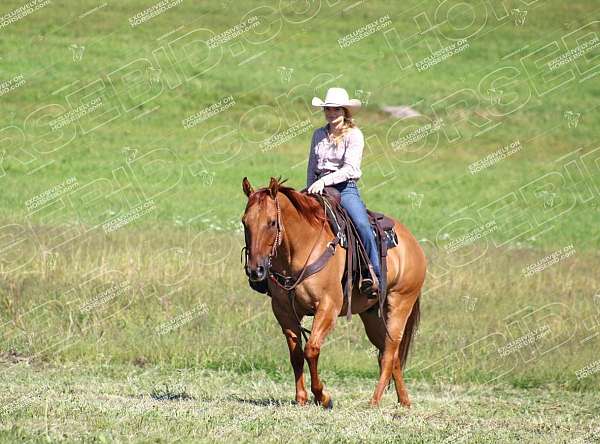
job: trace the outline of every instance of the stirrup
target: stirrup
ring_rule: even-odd
[[[370,277],[366,277],[362,278],[359,285],[360,291],[370,299],[378,298],[379,294],[379,281],[375,273],[373,272]],[[373,269],[369,266],[370,271]]]

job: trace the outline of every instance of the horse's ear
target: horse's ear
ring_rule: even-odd
[[[270,194],[272,198],[275,198],[279,188],[279,182],[276,178],[272,177],[271,176],[269,185],[268,187],[270,191]]]
[[[244,176],[242,183],[242,187],[245,194],[249,197],[252,192],[253,194],[254,190],[249,181],[246,176],[245,178]]]

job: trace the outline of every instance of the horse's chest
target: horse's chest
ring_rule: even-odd
[[[296,288],[295,297],[295,301],[297,309],[301,309],[307,313],[314,313],[316,306],[318,303],[315,297],[313,297],[307,287],[300,286]]]

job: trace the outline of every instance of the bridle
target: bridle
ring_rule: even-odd
[[[271,247],[271,251],[267,258],[266,268],[267,274],[267,278],[270,278],[283,289],[289,291],[293,290],[297,285],[309,275],[304,276],[308,267],[308,261],[317,245],[327,222],[326,218],[323,222],[319,234],[308,255],[304,265],[298,277],[294,283],[290,285],[289,283],[291,276],[288,276],[283,273],[271,270],[272,262],[272,258],[277,256],[278,248],[282,244],[283,238],[282,234],[283,230],[283,225],[281,219],[281,210],[279,200],[275,196],[277,214],[276,223],[276,234],[275,239]],[[335,252],[335,246],[339,241],[339,237],[337,237],[328,243],[326,252],[328,251]],[[250,252],[246,245],[242,249],[242,254],[245,250],[245,261],[244,268],[248,276],[247,266],[247,262]],[[277,279],[278,277],[285,282],[282,283]]]
[[[283,239],[282,234],[281,211],[279,201],[275,196],[276,208],[277,210],[276,235],[275,239],[271,247],[271,251],[269,255],[268,255],[266,267],[267,271],[267,276],[270,272],[272,258],[277,256],[278,249],[281,244]],[[243,254],[245,251],[245,255],[244,270],[249,277],[249,274],[247,268],[247,263],[250,253],[247,245],[243,245],[241,253]]]
[[[275,195],[275,200],[277,213],[276,224],[276,236],[271,249],[271,252],[268,257],[267,266],[267,273],[270,273],[271,265],[271,261],[272,257],[276,257],[278,249],[281,244],[283,240],[282,232],[281,211],[279,201]]]

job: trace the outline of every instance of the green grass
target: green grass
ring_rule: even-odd
[[[600,372],[578,379],[578,371],[596,363],[600,323],[599,232],[600,199],[598,77],[588,77],[599,53],[598,47],[555,72],[573,78],[553,90],[543,64],[584,42],[600,29],[594,23],[571,39],[566,35],[591,23],[599,8],[592,0],[535,2],[526,7],[519,1],[493,2],[496,14],[475,5],[476,20],[470,20],[468,8],[440,9],[437,2],[363,2],[347,10],[347,3],[311,2],[308,11],[247,1],[220,3],[183,2],[133,29],[127,20],[154,4],[146,1],[100,3],[55,1],[0,30],[0,82],[22,75],[26,84],[0,96],[0,222],[0,355],[6,361],[25,361],[33,367],[3,365],[4,402],[34,393],[26,408],[9,410],[1,429],[5,440],[193,440],[276,440],[284,433],[304,441],[358,440],[367,429],[373,441],[500,441],[589,440]],[[340,320],[325,345],[319,363],[339,409],[331,413],[291,406],[293,383],[286,344],[265,297],[249,290],[238,258],[243,239],[239,223],[246,201],[240,182],[247,175],[255,187],[265,186],[271,176],[284,176],[295,189],[304,188],[311,129],[263,153],[260,142],[308,118],[313,128],[324,125],[322,113],[308,106],[313,95],[323,97],[329,85],[368,93],[368,103],[355,117],[366,138],[359,192],[369,208],[397,217],[416,235],[428,254],[429,269],[422,300],[422,320],[405,374],[415,408],[409,413],[395,406],[390,392],[381,411],[365,408],[377,378],[377,364],[359,319]],[[184,46],[178,38],[201,27],[220,34],[255,13],[261,26],[208,53],[200,46]],[[422,72],[406,64],[405,50],[413,64],[452,44],[459,28],[472,30],[468,48]],[[100,96],[103,107],[56,131],[50,131],[49,121]],[[336,40],[387,14],[392,24],[342,50]],[[231,94],[236,104],[188,130],[181,121]],[[443,129],[403,150],[393,151],[394,142],[440,117]],[[147,201],[153,204],[149,212],[107,235],[101,225]],[[474,175],[469,165],[518,140],[522,149]],[[27,202],[74,177],[75,188],[32,210]],[[525,268],[570,245],[575,253],[526,278]],[[410,105],[424,116],[398,121],[380,110],[383,105]],[[453,251],[451,242],[490,222],[494,231]],[[162,376],[147,376],[141,388],[121,378],[136,365]],[[524,26],[515,26],[510,9],[528,9]],[[554,42],[560,48],[543,61],[534,52]],[[1,4],[0,17],[24,5],[18,0]],[[160,69],[160,83],[148,83],[148,66]],[[74,61],[70,45],[86,46],[81,61]],[[433,29],[410,39],[427,17]],[[499,104],[490,101],[489,88],[504,91]],[[281,79],[278,67],[293,68],[290,82]],[[139,398],[149,401],[149,410],[131,407]],[[581,114],[576,126],[568,123],[566,112]],[[71,400],[68,386],[77,381]],[[44,383],[56,385],[45,393]],[[273,407],[260,402],[275,399]]]
[[[293,442],[504,442],[516,440],[539,443],[594,439],[598,430],[597,416],[599,412],[595,394],[535,389],[529,391],[526,399],[520,391],[506,386],[459,385],[419,383],[414,386],[416,406],[409,411],[398,406],[389,393],[385,395],[381,408],[374,409],[367,406],[372,381],[361,378],[340,378],[325,370],[325,380],[336,387],[335,408],[330,412],[313,405],[302,407],[293,404],[288,397],[288,385],[283,377],[273,378],[259,370],[246,374],[198,369],[144,368],[132,366],[105,366],[83,367],[73,365],[37,368],[19,364],[4,364],[1,369],[11,398],[3,397],[2,415],[10,415],[17,424],[1,428],[0,442],[28,441],[36,442],[61,440],[95,442],[129,441],[178,442],[252,441],[281,442],[281,436]]]

